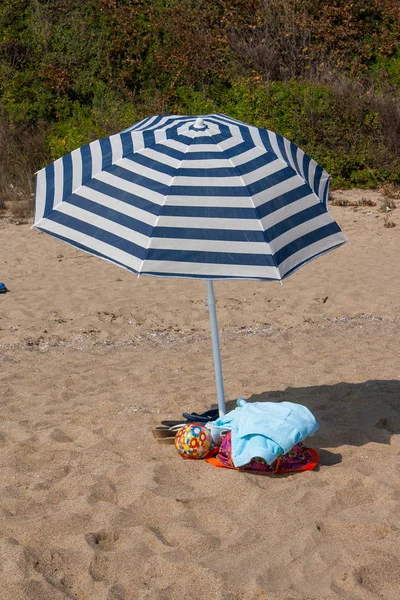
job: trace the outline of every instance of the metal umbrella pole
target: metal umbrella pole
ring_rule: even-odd
[[[208,293],[207,296],[207,301],[210,317],[210,321],[212,342],[215,372],[217,391],[219,413],[220,417],[226,414],[226,409],[222,371],[220,352],[219,339],[217,320],[215,298],[212,280],[207,280]]]

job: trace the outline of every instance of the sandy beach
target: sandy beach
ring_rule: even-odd
[[[400,206],[389,214],[396,227],[386,227],[378,192],[355,190],[335,193],[335,198],[374,199],[377,206],[331,207],[331,212],[351,242],[305,266],[283,282],[229,281],[215,283],[226,396],[232,409],[239,396],[251,401],[290,401],[307,405],[321,425],[318,434],[307,442],[321,453],[317,470],[283,476],[257,476],[213,467],[204,461],[182,461],[173,446],[159,445],[152,437],[151,428],[188,410],[200,412],[215,405],[216,397],[205,282],[141,277],[79,251],[36,230],[0,218],[0,278],[11,292],[0,296],[0,596],[1,600],[164,600],[188,598],[195,600],[400,600],[400,313],[400,268],[399,264]]]

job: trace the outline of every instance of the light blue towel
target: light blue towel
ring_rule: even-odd
[[[293,446],[316,432],[319,426],[309,409],[301,405],[288,402],[275,403],[269,402],[247,403],[244,399],[239,399],[237,408],[222,417],[211,423],[211,431],[215,444],[221,443],[221,433],[228,430],[232,431],[232,460],[236,467],[246,465],[255,457],[261,457],[270,465],[281,455],[289,452]]]

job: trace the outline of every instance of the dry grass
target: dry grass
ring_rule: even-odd
[[[381,192],[384,197],[388,199],[395,200],[400,200],[400,185],[397,185],[393,183],[388,183],[381,187]]]
[[[10,213],[14,221],[15,221],[19,224],[31,222],[33,218],[34,208],[34,203],[33,199],[29,200],[22,200],[16,201],[11,203],[9,207]]]
[[[31,129],[14,127],[6,123],[4,116],[0,114],[0,209],[5,211],[15,220],[19,222],[26,222],[32,217],[34,204],[34,172],[47,161],[44,148],[44,136],[40,128]]]
[[[371,94],[371,100],[372,106],[377,113],[381,124],[381,131],[385,146],[392,155],[400,157],[400,98],[397,90],[388,90],[388,92],[383,92],[379,93],[373,92]]]
[[[384,227],[387,228],[392,228],[396,227],[396,223],[393,221],[389,220],[388,216],[386,216],[384,220]]]
[[[383,197],[381,201],[381,206],[380,211],[385,212],[395,210],[397,206],[397,202],[395,202],[400,200],[400,186],[396,185],[392,183],[388,183],[383,186],[381,190]]]
[[[393,199],[385,197],[381,201],[381,207],[380,209],[382,212],[391,211],[395,209],[396,209],[396,203]]]
[[[262,20],[258,20],[250,29],[243,29],[232,27],[229,37],[229,42],[245,71],[250,69],[259,73],[265,82],[274,81],[287,81],[294,77],[312,79],[318,78],[319,66],[322,62],[327,70],[330,58],[320,50],[317,57],[315,49],[310,57],[308,51],[311,47],[311,33],[309,27],[299,19],[299,11],[293,4],[283,0],[260,0],[260,13]]]
[[[376,202],[368,199],[363,198],[357,201],[351,201],[347,199],[343,198],[330,198],[329,203],[334,206],[349,207],[371,207],[376,206]]]
[[[12,184],[0,184],[0,206],[11,218],[19,223],[25,223],[30,221],[33,215],[34,203],[33,182],[30,177],[20,183],[19,187]]]

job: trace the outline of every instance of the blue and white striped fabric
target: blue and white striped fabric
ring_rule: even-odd
[[[281,280],[312,259],[344,243],[346,239],[327,210],[329,175],[314,161],[295,145],[277,134],[251,126],[221,114],[199,116],[153,116],[120,133],[91,143],[61,158],[37,174],[35,226],[44,231],[79,248],[140,274],[171,277]]]

